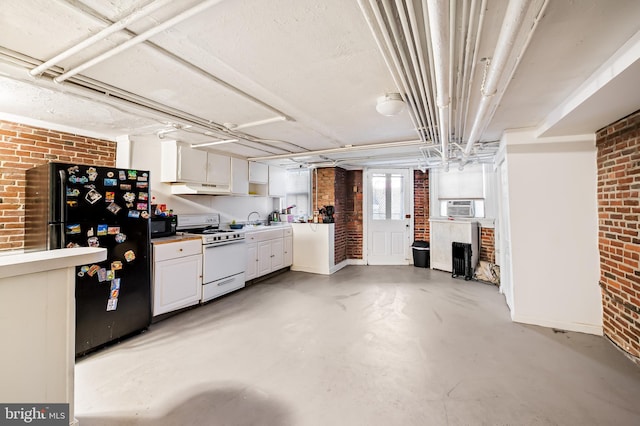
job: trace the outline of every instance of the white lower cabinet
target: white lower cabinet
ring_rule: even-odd
[[[283,259],[284,263],[284,267],[291,266],[293,262],[293,240],[292,236],[285,236],[283,240],[284,242],[284,257]]]
[[[247,265],[245,273],[245,278],[247,281],[270,273],[291,265],[292,263],[292,245],[291,228],[277,229],[277,228],[246,233],[247,247]]]
[[[201,300],[202,288],[202,245],[201,240],[193,240],[164,242],[160,244],[153,243],[153,254],[154,258],[153,269],[153,316],[159,315],[197,304]]]
[[[257,243],[247,243],[247,264],[245,272],[245,280],[248,281],[257,277],[258,277],[258,264]]]

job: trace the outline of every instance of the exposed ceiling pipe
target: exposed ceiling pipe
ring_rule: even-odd
[[[474,47],[470,58],[467,56],[467,68],[469,71],[463,78],[463,80],[466,85],[466,94],[463,90],[463,96],[466,101],[463,111],[461,113],[461,119],[462,123],[461,128],[459,131],[459,140],[461,141],[465,140],[465,137],[468,120],[470,103],[471,91],[473,83],[475,70],[480,42],[483,28],[487,0],[482,0],[477,26],[477,30],[475,32],[475,38]],[[472,2],[472,10],[474,8],[475,0]],[[468,44],[470,44],[472,39],[469,37]],[[470,35],[474,32],[470,29]],[[470,24],[475,20],[471,19]],[[476,13],[472,12],[472,16]]]
[[[383,143],[360,145],[350,145],[342,147],[296,153],[276,155],[271,156],[255,157],[247,158],[251,161],[263,161],[283,159],[288,159],[336,153],[350,152],[364,150],[378,149],[415,146],[424,145],[424,142],[420,140],[411,140],[409,141],[403,141]]]
[[[76,45],[62,52],[31,70],[30,73],[33,77],[41,74],[45,71],[58,64],[62,61],[96,43],[121,30],[136,21],[151,14],[155,11],[168,4],[173,2],[173,0],[158,0],[132,13],[126,17],[107,27]]]
[[[507,8],[496,46],[493,57],[489,66],[486,77],[481,89],[481,100],[474,119],[463,155],[463,162],[467,161],[472,149],[474,143],[479,140],[481,130],[484,126],[484,121],[486,113],[490,105],[492,98],[496,93],[500,79],[510,56],[511,51],[518,35],[527,11],[531,3],[531,0],[509,0]]]
[[[416,72],[418,82],[420,86],[420,90],[423,104],[422,106],[425,111],[426,119],[426,123],[428,127],[428,139],[434,140],[438,137],[434,127],[435,122],[430,81],[430,75],[427,71],[427,62],[425,59],[425,50],[423,46],[415,9],[414,2],[411,1],[406,3],[407,7],[407,13],[409,18],[411,31],[413,39],[415,50],[412,54],[416,56],[418,65]]]
[[[427,0],[428,11],[435,69],[436,90],[439,121],[439,138],[442,146],[443,160],[446,169],[448,160],[449,114],[450,98],[448,81],[449,77],[449,60],[450,56],[448,39],[449,33],[449,16],[450,12],[447,2],[436,0]]]
[[[357,0],[371,30],[379,50],[381,53],[394,82],[405,98],[408,101],[406,94],[410,92],[409,86],[404,75],[400,72],[402,68],[393,44],[387,31],[385,31],[385,22],[377,3],[376,0],[369,0],[369,5],[374,15],[374,19],[370,15],[369,10],[365,5],[363,0]],[[409,112],[410,118],[417,132],[419,127],[418,119],[415,112],[415,106],[409,102]],[[374,20],[380,30],[376,30],[373,24]],[[384,45],[380,39],[380,33],[384,41]]]
[[[132,38],[110,50],[98,56],[75,67],[54,79],[55,83],[60,83],[69,78],[95,65],[136,45],[143,42],[157,34],[217,4],[223,0],[206,0],[166,21],[161,24],[146,31]]]
[[[425,97],[424,79],[421,78],[420,65],[417,52],[417,48],[415,44],[415,39],[420,37],[416,30],[412,31],[403,7],[403,0],[395,0],[397,10],[400,20],[405,43],[408,51],[410,66],[407,71],[418,86],[415,90],[414,96],[416,105],[418,105],[417,112],[420,118],[422,128],[422,132],[425,132],[424,139],[432,138],[436,135],[430,135],[426,133],[429,123],[429,118],[425,107],[427,104]],[[410,73],[413,69],[413,74]]]
[[[278,116],[272,118],[255,121],[237,125],[230,123],[224,123],[224,125],[227,129],[235,131],[247,128],[259,126],[287,120],[287,117],[283,116]]]
[[[386,15],[388,25],[391,29],[392,34],[397,46],[398,46],[397,50],[399,54],[402,65],[399,69],[402,74],[406,73],[411,70],[411,67],[404,48],[403,49],[402,37],[395,18],[392,7],[389,0],[382,0]],[[423,140],[428,139],[424,133],[426,125],[424,118],[422,109],[418,102],[419,97],[415,79],[413,79],[411,74],[405,76],[408,83],[411,100],[418,125],[416,129]],[[398,11],[399,15],[404,12]]]

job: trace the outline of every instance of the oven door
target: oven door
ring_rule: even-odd
[[[245,240],[209,245],[204,245],[204,256],[203,263],[204,273],[203,282],[208,283],[242,273],[244,273],[247,261],[247,250]]]

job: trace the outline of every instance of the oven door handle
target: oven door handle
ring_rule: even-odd
[[[218,243],[209,244],[205,244],[204,247],[206,249],[211,249],[231,244],[241,243],[245,243],[245,240],[232,240],[234,241],[216,242]]]

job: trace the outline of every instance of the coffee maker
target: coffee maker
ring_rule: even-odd
[[[335,211],[334,206],[330,205],[322,207],[319,212],[323,215],[323,223],[334,223],[334,215]]]

